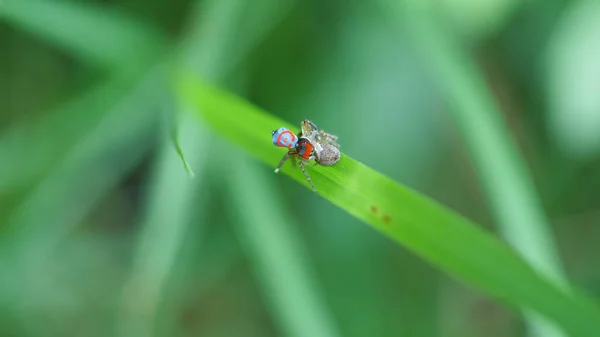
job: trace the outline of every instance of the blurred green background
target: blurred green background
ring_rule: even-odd
[[[215,133],[173,96],[166,81],[174,58],[188,70],[242,96],[293,124],[307,118],[339,137],[343,152],[400,182],[439,201],[496,233],[500,230],[450,106],[431,67],[417,52],[419,42],[402,24],[394,25],[381,1],[215,0],[132,1],[110,0],[84,1],[0,0],[0,336],[530,336],[522,316],[447,275],[288,178],[259,163]],[[600,6],[597,1],[430,0],[449,33],[479,67],[528,166],[567,278],[591,294],[599,294],[600,182]],[[175,129],[195,176],[187,174],[171,140]]]

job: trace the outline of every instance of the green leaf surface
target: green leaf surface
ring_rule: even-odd
[[[568,294],[558,289],[538,274],[514,252],[500,241],[470,221],[430,199],[401,185],[342,153],[341,161],[335,166],[307,168],[318,189],[318,194],[450,274],[500,300],[514,306],[532,309],[558,323],[573,336],[593,336],[600,328],[600,312],[594,303],[579,294]],[[272,167],[276,166],[285,150],[273,146],[270,139],[271,130],[284,126],[297,131],[299,126],[281,120],[239,98],[192,77],[184,75],[176,79],[176,90],[181,97],[195,106],[200,117],[225,138],[244,148],[256,158]],[[310,188],[300,170],[287,163],[281,172]],[[272,179],[284,179],[274,174]]]
[[[406,25],[417,47],[437,80],[439,86],[445,94],[453,119],[464,139],[503,238],[529,263],[539,272],[567,290],[565,277],[560,264],[560,259],[554,247],[554,239],[547,223],[545,214],[525,162],[512,138],[497,102],[483,75],[466,51],[465,43],[448,33],[448,27],[442,23],[439,17],[424,3],[406,1],[401,5],[397,2],[381,2],[390,11],[390,21],[398,25]],[[550,323],[526,311],[527,325],[533,336],[559,337],[564,335]]]

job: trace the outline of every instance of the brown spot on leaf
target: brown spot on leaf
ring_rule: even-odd
[[[372,205],[371,208],[371,212],[373,213],[377,213],[378,211],[378,210],[377,206]]]
[[[391,221],[391,220],[390,216],[386,215],[383,215],[382,217],[382,221],[386,223],[390,223]]]

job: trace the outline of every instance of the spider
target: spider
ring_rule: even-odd
[[[301,160],[299,165],[304,175],[312,187],[313,191],[317,191],[316,187],[303,165],[312,166],[308,161],[315,160],[319,165],[326,166],[330,166],[336,164],[340,159],[339,145],[337,142],[338,137],[319,129],[313,121],[305,120],[301,124],[301,132],[297,135],[293,133],[288,129],[283,127],[272,131],[272,140],[274,145],[280,147],[285,147],[290,149],[284,156],[276,168],[274,173],[278,173],[283,164],[291,157],[294,167],[296,158],[298,155]]]
[[[319,129],[318,128],[315,123],[309,120],[304,120],[301,124],[301,128],[302,130],[299,135],[300,137],[303,133],[305,134],[309,134],[309,137],[313,137],[318,143],[331,145],[339,149],[340,146],[337,142],[338,137]]]

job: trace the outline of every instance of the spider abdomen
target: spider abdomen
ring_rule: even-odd
[[[340,152],[338,148],[330,144],[322,144],[322,149],[316,158],[316,162],[320,165],[325,166],[330,166],[336,164],[340,159]]]

